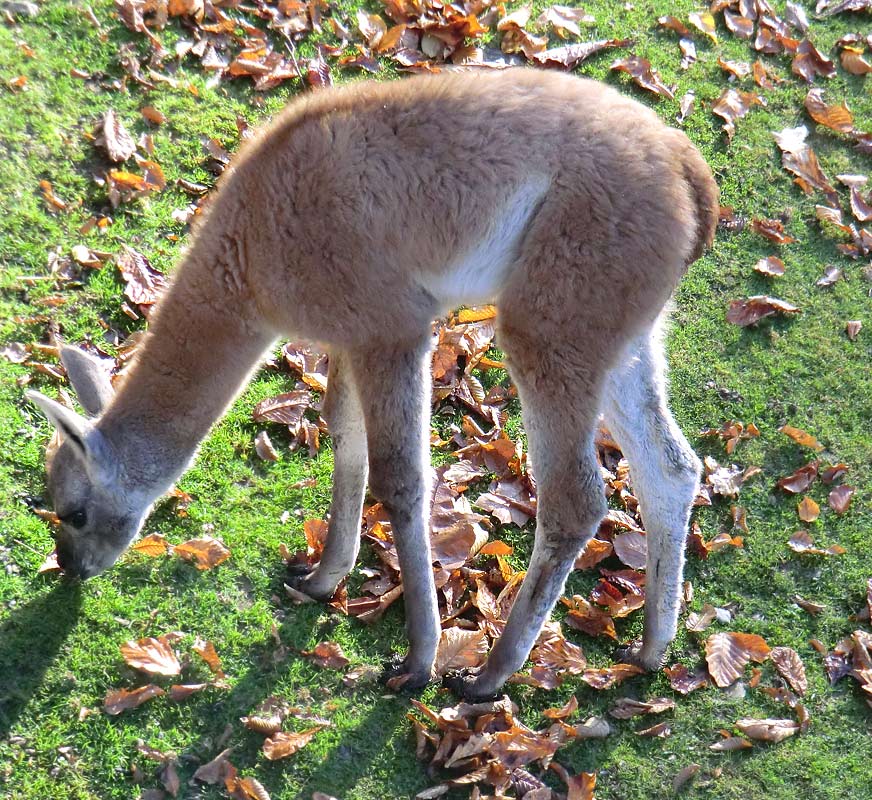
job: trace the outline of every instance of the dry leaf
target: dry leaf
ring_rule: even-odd
[[[744,117],[753,106],[766,106],[766,101],[754,92],[747,92],[727,87],[712,106],[712,112],[725,120],[724,130],[727,134],[729,140],[735,133],[735,120]]]
[[[798,653],[790,647],[775,647],[770,652],[770,659],[776,668],[798,695],[804,695],[808,685],[804,665]]]
[[[551,708],[545,709],[542,713],[546,718],[556,720],[562,720],[572,715],[578,708],[578,701],[576,695],[571,695],[568,701],[560,708]]]
[[[735,300],[731,302],[726,315],[727,322],[743,327],[755,324],[764,318],[776,314],[796,314],[801,311],[798,307],[774,297],[761,295],[753,296],[743,300]]]
[[[479,666],[484,662],[488,651],[488,641],[484,629],[466,630],[456,627],[443,629],[437,650],[434,671],[437,676],[442,676],[453,670]]]
[[[193,651],[203,659],[212,673],[219,678],[225,677],[222,667],[220,659],[211,641],[207,641],[197,638],[192,647]]]
[[[795,533],[788,542],[788,546],[795,552],[802,554],[825,555],[839,555],[843,554],[847,551],[839,545],[835,544],[823,549],[814,546],[812,538],[806,531],[800,530]]]
[[[627,719],[638,716],[649,714],[657,714],[675,708],[675,701],[667,698],[656,698],[650,701],[642,701],[627,697],[618,699],[614,706],[610,709],[608,713],[617,719]]]
[[[850,504],[856,488],[845,484],[836,487],[829,492],[828,499],[828,503],[833,510],[838,514],[844,514],[847,510]]]
[[[200,683],[196,684],[175,684],[170,687],[169,693],[170,699],[176,702],[180,702],[193,694],[201,691],[210,686],[215,685],[210,683]]]
[[[694,12],[689,14],[688,18],[691,24],[708,37],[714,44],[718,43],[715,27],[715,21],[713,15],[708,11],[702,12]]]
[[[150,684],[130,691],[123,689],[108,692],[104,700],[104,711],[110,715],[117,715],[126,710],[134,708],[157,696],[162,695],[166,692],[158,686]]]
[[[173,547],[173,552],[185,560],[194,564],[198,570],[205,570],[210,569],[222,563],[230,557],[231,553],[224,544],[210,536],[206,536],[190,540]]]
[[[126,663],[132,667],[148,674],[168,676],[173,676],[181,673],[181,665],[172,648],[165,637],[147,637],[136,641],[128,641],[120,646],[121,653]]]
[[[792,72],[801,77],[809,83],[813,82],[815,77],[820,76],[827,78],[835,77],[836,71],[834,64],[828,59],[807,39],[803,39],[796,49],[794,58],[791,65]]]
[[[846,323],[846,334],[851,341],[855,341],[862,327],[862,321],[858,320],[853,320]]]
[[[118,118],[114,110],[108,109],[105,113],[96,133],[95,145],[103,147],[111,161],[122,162],[131,157],[136,150],[136,145],[132,138]]]
[[[581,679],[593,688],[599,690],[609,689],[627,679],[644,673],[644,669],[633,664],[617,663],[611,667],[600,669],[588,669],[581,673]]]
[[[304,650],[300,651],[301,655],[309,660],[316,665],[322,668],[338,670],[342,669],[350,663],[344,654],[339,644],[335,642],[327,641],[322,641],[311,650]]]
[[[533,53],[532,57],[534,61],[540,64],[552,66],[563,66],[569,68],[574,67],[594,54],[605,49],[627,47],[632,43],[632,39],[610,39],[577,43],[561,47],[548,49],[540,52]]]
[[[655,94],[674,99],[674,90],[665,85],[659,75],[652,67],[647,59],[635,55],[631,55],[626,58],[617,60],[610,66],[610,70],[617,70],[629,74],[637,85]]]
[[[769,653],[769,648],[764,639],[758,635],[752,634],[722,632],[713,634],[705,643],[706,659],[710,674],[718,686],[722,688],[728,687],[737,680],[750,660],[761,662],[766,659]]]
[[[198,781],[212,785],[218,784],[222,784],[229,778],[235,777],[236,770],[228,759],[233,748],[227,748],[221,752],[212,760],[202,765],[197,769],[192,777],[193,780]]]
[[[170,546],[166,539],[162,534],[152,533],[140,539],[132,545],[131,549],[148,557],[158,557],[167,554]]]
[[[782,478],[777,481],[776,486],[780,489],[791,494],[799,494],[807,490],[814,482],[818,474],[819,463],[814,461],[800,468],[790,475]]]
[[[298,733],[292,732],[278,732],[264,741],[262,748],[264,754],[268,760],[272,761],[285,758],[295,753],[310,742],[316,733],[321,730],[323,726],[317,726]]]
[[[773,742],[777,743],[797,733],[799,729],[799,724],[792,720],[786,719],[760,719],[744,718],[736,721],[736,726],[747,736],[752,739]]]
[[[754,266],[754,270],[762,274],[773,277],[782,277],[785,273],[785,267],[784,263],[780,258],[773,256],[769,256],[758,260]]]
[[[798,514],[801,520],[808,523],[816,521],[820,514],[820,508],[816,501],[806,495],[800,502],[797,507]]]
[[[730,752],[738,750],[753,748],[753,743],[742,737],[726,737],[709,746],[709,749],[716,752]]]
[[[768,240],[780,245],[796,242],[795,238],[784,232],[784,225],[779,219],[755,218],[751,221],[751,229]]]
[[[683,664],[677,664],[663,669],[669,680],[672,688],[685,696],[691,692],[709,685],[708,677],[705,671],[701,668],[697,669],[692,672]]]
[[[804,103],[806,109],[815,121],[833,130],[843,133],[849,133],[853,131],[853,116],[844,101],[838,105],[827,105],[823,99],[823,90],[819,88],[813,88],[807,93]]]
[[[153,268],[145,256],[127,245],[123,245],[122,253],[117,256],[116,263],[122,277],[126,283],[124,293],[130,301],[141,306],[146,306],[154,304],[168,283],[162,274]]]
[[[672,787],[673,792],[677,793],[689,782],[691,781],[701,768],[701,765],[694,763],[682,769],[678,772],[673,780]]]
[[[789,425],[785,425],[777,429],[797,443],[803,446],[819,451],[824,449],[823,445],[818,442],[813,436],[802,430]]]

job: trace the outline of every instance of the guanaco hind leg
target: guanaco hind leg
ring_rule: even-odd
[[[676,632],[683,569],[685,544],[692,504],[697,491],[701,464],[667,408],[665,364],[657,331],[642,336],[631,348],[621,364],[611,372],[607,381],[604,414],[607,425],[629,462],[634,491],[638,499],[647,535],[647,568],[645,617],[642,643],[631,646],[626,657],[649,669],[658,669]]]
[[[332,597],[338,585],[353,567],[359,550],[360,538],[360,521],[367,477],[367,448],[365,422],[357,387],[346,355],[338,349],[329,355],[328,386],[322,413],[328,425],[332,442],[334,463],[331,502],[327,538],[319,564],[308,574],[293,576],[289,581],[297,588],[314,599],[326,600]]]

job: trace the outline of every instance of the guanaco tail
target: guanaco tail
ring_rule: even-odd
[[[327,542],[318,566],[296,579],[296,588],[317,599],[329,598],[356,561],[365,484],[390,514],[403,582],[409,650],[398,671],[411,689],[430,681],[441,628],[428,537],[431,320],[462,304],[496,303],[498,339],[520,397],[539,499],[532,559],[503,632],[483,666],[455,677],[455,689],[469,698],[490,696],[524,663],[577,558],[607,511],[593,439],[600,412],[627,457],[647,532],[647,595],[643,637],[625,656],[650,670],[659,667],[676,629],[686,532],[701,465],[667,408],[659,318],[687,266],[712,242],[718,213],[718,190],[707,165],[683,133],[665,126],[650,109],[599,83],[549,71],[522,70],[442,75],[313,92],[294,101],[235,157],[153,315],[134,363],[116,394],[96,359],[69,346],[61,357],[87,418],[36,392],[27,392],[61,433],[62,442],[48,463],[48,485],[61,525],[56,537],[58,562],[67,573],[88,579],[112,565],[138,534],[154,503],[187,470],[200,444],[279,336],[323,342],[329,352],[328,388],[323,413],[333,437],[335,465]]]

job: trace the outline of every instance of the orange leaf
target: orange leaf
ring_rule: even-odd
[[[481,665],[484,661],[488,651],[488,643],[484,628],[466,630],[456,627],[443,629],[437,650],[434,671],[437,676],[442,676],[453,670]]]
[[[108,692],[104,700],[104,710],[107,714],[116,715],[126,710],[134,708],[155,697],[166,693],[158,686],[151,684],[130,691],[123,689]]]
[[[718,686],[723,688],[731,685],[740,677],[744,668],[750,660],[760,662],[766,659],[770,650],[763,637],[753,634],[719,632],[712,635],[705,643],[706,659],[710,674]]]
[[[132,545],[131,549],[148,557],[158,557],[162,555],[166,555],[170,546],[162,534],[152,533],[142,538]]]
[[[514,552],[513,547],[500,540],[495,540],[487,543],[479,550],[477,555],[506,556],[510,555]]]
[[[789,425],[785,425],[777,429],[786,435],[802,446],[810,448],[819,451],[824,449],[823,445],[819,443],[815,437],[803,430]]]
[[[231,554],[224,544],[210,536],[189,540],[173,548],[173,552],[185,560],[194,563],[198,570],[203,570],[213,568],[229,558]]]
[[[790,647],[776,647],[771,650],[770,658],[778,671],[787,681],[798,695],[803,696],[807,689],[807,680],[804,665],[798,653]]]
[[[262,748],[263,752],[267,759],[272,761],[285,758],[295,753],[310,742],[313,737],[323,726],[311,728],[299,733],[289,732],[278,732],[264,741]]]
[[[137,641],[128,641],[120,646],[121,653],[125,661],[129,666],[149,674],[171,676],[181,674],[181,665],[173,650],[165,638],[146,637]]]
[[[198,638],[192,647],[193,651],[199,655],[206,663],[212,673],[221,678],[226,677],[222,669],[221,661],[211,641],[204,641]]]
[[[800,502],[797,507],[798,514],[801,520],[808,523],[814,522],[820,516],[820,507],[812,498],[805,496]]]
[[[339,644],[328,641],[323,641],[318,644],[311,650],[302,650],[301,655],[307,658],[320,667],[330,669],[342,669],[351,662],[345,657]]]

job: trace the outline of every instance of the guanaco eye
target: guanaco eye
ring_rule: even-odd
[[[60,517],[61,521],[72,526],[73,527],[79,529],[83,527],[87,524],[87,515],[85,509],[80,509]]]

